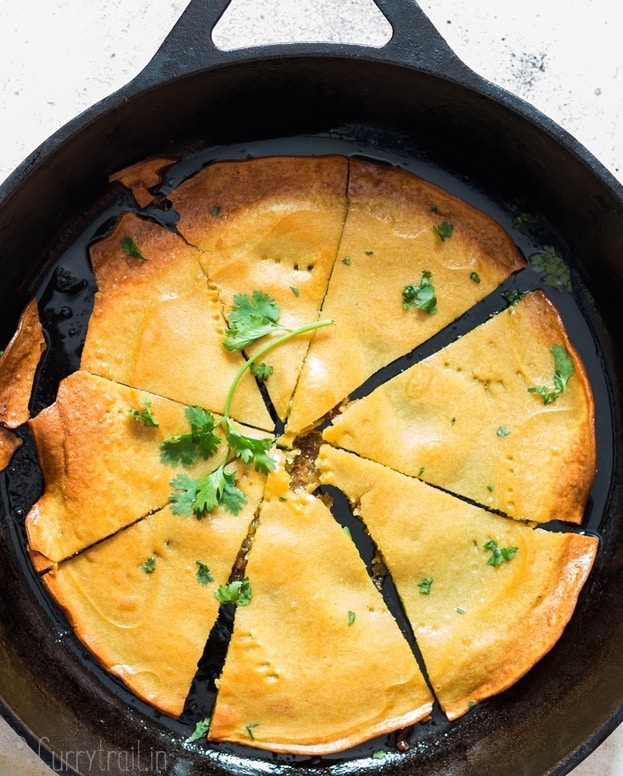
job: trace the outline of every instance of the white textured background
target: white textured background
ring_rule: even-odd
[[[481,75],[526,99],[573,134],[623,183],[623,3],[613,0],[523,0],[519,3],[484,0],[421,0],[420,4],[460,58]],[[187,0],[0,0],[0,181],[53,132],[77,114],[126,83],[145,66],[187,4]],[[331,41],[383,46],[391,31],[371,0],[234,0],[215,31],[215,40],[224,50],[249,45],[294,41]],[[0,718],[0,776],[49,776],[54,772],[46,768]],[[591,755],[572,772],[574,776],[623,776],[623,728],[619,728]],[[509,762],[509,776],[516,774]]]

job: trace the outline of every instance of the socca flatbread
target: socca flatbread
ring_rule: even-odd
[[[43,353],[46,347],[46,343],[39,317],[37,301],[33,299],[28,303],[21,316],[15,333],[0,357],[0,424],[8,428],[16,428],[26,422],[30,416],[29,405],[35,374]]]
[[[203,520],[176,515],[168,508],[138,522],[104,542],[55,567],[43,576],[45,586],[66,613],[78,637],[104,667],[123,681],[131,691],[163,713],[176,716],[181,713],[209,632],[217,616],[219,604],[214,594],[219,585],[226,583],[261,494],[262,485],[255,472],[241,475],[239,483],[249,501],[240,514],[234,515],[219,509]]]
[[[450,345],[375,389],[370,395],[349,405],[324,432],[325,440],[519,519],[539,523],[557,519],[580,524],[596,466],[593,398],[585,368],[569,340],[556,309],[541,291],[526,294],[522,299]],[[550,349],[556,345],[565,348],[575,368],[567,383],[567,390],[547,405],[542,396],[528,388],[542,386],[553,388],[555,358]]]
[[[160,443],[168,437],[190,432],[184,405],[82,372],[75,372],[61,382],[55,403],[33,418],[30,423],[45,483],[44,493],[27,515],[26,526],[30,550],[51,562],[59,562],[109,536],[142,517],[165,506],[172,491],[170,483],[181,470],[161,462]],[[182,470],[193,477],[211,473],[222,463],[227,446],[222,443],[214,455]],[[128,410],[142,411],[145,398],[151,402],[151,410],[160,425],[151,428],[131,416]]]
[[[92,245],[90,255],[98,287],[81,360],[81,369],[109,379],[190,405],[199,405],[213,412],[223,413],[228,390],[243,360],[239,353],[229,353],[223,346],[226,325],[223,316],[222,305],[215,290],[211,288],[199,264],[197,251],[172,232],[133,214],[125,214],[110,236]],[[248,372],[241,380],[232,404],[232,416],[259,428],[272,429],[273,423],[254,380]],[[135,245],[143,258],[130,255]]]
[[[318,755],[342,750],[366,740],[416,722],[431,713],[432,697],[411,651],[367,573],[356,548],[322,502],[301,490],[289,492],[287,478],[273,473],[267,485],[268,499],[264,502],[246,571],[253,592],[250,605],[237,608],[233,634],[222,674],[208,738],[217,741],[231,741],[277,752]]]
[[[351,454],[324,445],[319,456],[322,483],[338,486],[352,503],[375,541],[391,574],[416,637],[432,687],[450,721],[467,712],[472,705],[513,685],[557,642],[573,612],[579,594],[591,568],[599,544],[595,538],[579,534],[546,532],[487,512],[417,480]],[[488,564],[495,550],[484,547],[492,541],[500,553],[516,547],[516,554],[496,566]]]
[[[287,426],[290,435],[304,430],[337,405],[376,371],[420,344],[454,320],[502,283],[509,275],[525,266],[525,261],[506,232],[488,216],[430,183],[400,169],[351,158],[348,197],[348,212],[335,266],[323,305],[321,317],[335,319],[337,326],[317,331],[313,339],[293,398]],[[421,285],[423,273],[429,273],[437,298],[436,312],[404,308],[402,293],[406,285]]]
[[[227,310],[231,308],[234,295],[259,290],[274,298],[281,311],[280,323],[291,330],[316,321],[335,260],[346,211],[346,186],[348,174],[348,159],[329,155],[325,157],[273,157],[234,162],[213,163],[171,192],[170,198],[180,216],[178,229],[190,243],[202,251],[201,262],[210,280],[217,285]],[[262,361],[274,367],[274,371],[266,385],[279,417],[284,420],[309,342],[309,335],[302,335],[267,355]],[[249,356],[256,352],[257,345],[248,348]]]

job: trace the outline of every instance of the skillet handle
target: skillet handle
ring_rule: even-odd
[[[409,66],[439,75],[445,75],[465,82],[479,78],[456,55],[415,0],[372,0],[392,27],[392,37],[382,48],[350,44],[321,43],[274,44],[230,51],[219,49],[212,40],[213,30],[233,0],[190,0],[188,5],[151,60],[131,84],[137,89],[171,80],[215,65],[243,61],[250,58],[271,56],[278,51],[326,53],[330,54],[343,53]]]

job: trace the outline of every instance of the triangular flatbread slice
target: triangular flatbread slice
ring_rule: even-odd
[[[234,629],[222,675],[208,738],[219,741],[230,741],[277,752],[319,755],[342,750],[415,722],[430,714],[432,697],[413,654],[369,576],[353,543],[320,500],[301,490],[289,492],[287,478],[271,473],[267,487],[268,500],[263,503],[246,570],[253,596],[248,606],[237,608]]]
[[[190,405],[199,405],[213,412],[223,413],[228,390],[243,360],[239,353],[230,353],[223,346],[226,325],[218,295],[210,286],[199,264],[198,252],[177,235],[155,223],[132,214],[125,214],[110,235],[91,246],[90,256],[98,288],[81,359],[81,369],[109,379]],[[247,372],[238,386],[232,406],[232,416],[259,428],[272,429],[273,424],[254,379]]]
[[[16,331],[0,357],[0,425],[14,429],[27,421],[30,415],[29,406],[35,375],[42,355],[46,347],[46,343],[39,317],[37,301],[33,299],[27,305],[21,315]]]
[[[56,566],[42,577],[45,586],[66,613],[78,637],[106,669],[122,680],[132,692],[165,714],[177,716],[181,713],[205,645],[206,638],[217,616],[219,604],[214,594],[219,585],[226,583],[263,489],[259,478],[252,472],[241,477],[240,484],[248,499],[247,505],[236,516],[218,509],[202,520],[174,515],[169,507],[140,521],[78,556]]]
[[[593,397],[586,372],[565,331],[557,311],[541,290],[527,294],[519,301],[432,356],[415,365],[346,408],[323,433],[325,440],[519,519],[539,523],[557,519],[579,524],[595,473],[596,452]],[[565,391],[547,405],[541,395],[528,389],[543,385],[552,389],[556,362],[551,347],[563,346],[575,368]]]
[[[420,344],[454,320],[502,283],[510,274],[525,266],[525,261],[507,233],[488,216],[430,183],[403,170],[356,159],[350,161],[349,208],[338,256],[323,305],[322,317],[336,320],[336,326],[318,331],[314,337],[293,399],[287,429],[292,435],[305,430],[344,399],[376,371]],[[421,285],[423,273],[430,273],[437,299],[436,312],[403,308],[404,286]]]
[[[576,606],[577,598],[591,568],[599,544],[593,536],[549,532],[489,513],[421,482],[349,453],[322,446],[319,458],[322,482],[339,487],[351,502],[377,544],[395,584],[419,646],[431,685],[446,715],[452,720],[467,712],[472,705],[513,685],[558,641]],[[500,562],[498,566],[489,563],[495,554]]]
[[[129,524],[167,504],[172,490],[171,482],[181,470],[161,462],[160,443],[168,437],[189,432],[190,428],[184,405],[79,371],[71,374],[60,383],[56,401],[29,422],[45,482],[44,493],[27,515],[26,526],[30,549],[38,567],[61,561],[118,531]],[[190,476],[196,477],[212,472],[222,463],[227,446],[223,442],[213,456],[182,470]],[[130,415],[130,410],[143,411],[143,399],[151,403],[151,411],[160,425],[151,428]]]
[[[266,293],[276,301],[281,311],[280,324],[293,329],[316,321],[335,259],[345,216],[348,160],[342,156],[321,157],[271,157],[235,162],[222,162],[209,165],[173,191],[169,197],[180,216],[178,228],[187,241],[202,251],[201,262],[210,280],[217,285],[228,311],[236,294],[251,294],[255,289]],[[302,335],[266,355],[263,361],[275,368],[266,385],[279,417],[284,420],[309,342],[309,335]],[[248,348],[249,356],[257,350],[257,345]]]

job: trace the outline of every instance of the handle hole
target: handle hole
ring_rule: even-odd
[[[213,29],[212,36],[214,45],[223,51],[231,51],[242,48],[288,43],[330,43],[362,45],[381,49],[392,37],[392,28],[373,0],[309,0],[273,0],[269,4],[255,0],[236,0],[230,4]]]

